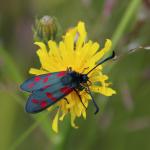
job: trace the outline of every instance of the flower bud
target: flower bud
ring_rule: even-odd
[[[57,22],[56,18],[49,16],[45,16],[40,19],[36,19],[35,26],[33,27],[34,37],[34,41],[40,41],[46,43],[50,40],[55,40],[57,33],[58,28],[57,26]]]

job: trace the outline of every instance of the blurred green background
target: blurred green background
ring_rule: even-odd
[[[134,53],[128,54],[129,49],[143,45],[147,46],[150,45],[150,0],[144,0],[78,0],[74,1],[66,0],[28,0],[24,1],[14,0],[0,0],[0,150],[77,150],[89,150],[93,149],[110,150],[150,150],[150,51],[142,49],[135,51]],[[102,44],[106,38],[111,38],[113,42],[113,46],[118,56],[122,56],[114,62],[109,62],[104,72],[110,75],[110,80],[113,84],[113,88],[117,90],[117,95],[107,98],[95,95],[97,103],[101,106],[101,112],[95,116],[93,113],[94,109],[92,103],[89,107],[86,121],[82,119],[77,119],[76,123],[81,127],[77,130],[72,128],[70,125],[69,117],[66,117],[64,121],[59,124],[60,130],[58,134],[54,133],[51,128],[51,120],[54,114],[45,112],[35,115],[29,115],[24,110],[24,106],[28,96],[19,90],[19,85],[29,76],[28,71],[31,66],[40,66],[36,54],[36,48],[33,44],[33,36],[31,28],[34,23],[36,17],[41,17],[44,15],[49,15],[57,17],[61,25],[64,33],[70,26],[76,25],[79,20],[83,20],[86,24],[88,32],[89,39],[95,40]]]

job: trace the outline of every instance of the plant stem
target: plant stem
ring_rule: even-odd
[[[121,39],[124,32],[126,28],[130,22],[133,16],[140,4],[141,0],[132,0],[126,10],[119,24],[118,25],[118,26],[115,31],[112,37],[113,46],[113,50],[115,48],[120,39]]]
[[[11,78],[16,82],[21,83],[23,80],[22,74],[21,76],[17,66],[16,65],[16,64],[9,54],[5,51],[7,50],[4,50],[1,46],[0,48],[0,59],[1,57],[4,62],[4,66],[2,67],[6,69],[5,70],[7,74],[7,75],[11,75]]]

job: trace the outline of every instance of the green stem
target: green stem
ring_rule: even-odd
[[[6,75],[11,75],[11,77],[15,82],[20,83],[24,80],[23,79],[22,75],[20,75],[20,73],[16,64],[13,59],[12,59],[10,55],[8,55],[8,54],[1,46],[0,49],[0,58],[4,61],[4,65],[3,68],[4,68],[6,73],[8,74]]]
[[[41,115],[38,119],[34,117],[32,118],[36,119],[36,123],[35,121],[27,130],[22,133],[20,137],[16,140],[10,148],[10,150],[14,150],[18,148],[17,147],[31,134],[41,123],[42,126],[43,121],[46,119],[49,114],[48,111],[45,115]]]
[[[39,122],[36,122],[34,123],[23,133],[22,134],[15,142],[11,147],[10,150],[16,150],[19,145],[29,136],[32,132],[39,124]]]
[[[141,0],[131,0],[131,1],[124,14],[119,24],[114,33],[112,37],[113,47],[114,49],[121,38],[126,28],[131,20],[133,16],[140,4]]]

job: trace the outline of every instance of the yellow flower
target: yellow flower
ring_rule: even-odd
[[[87,31],[86,33],[84,22],[79,22],[77,26],[67,31],[67,33],[63,36],[63,40],[58,43],[58,44],[54,41],[50,40],[48,43],[48,48],[44,43],[40,42],[36,42],[35,44],[39,46],[37,53],[39,57],[41,65],[40,69],[31,68],[29,72],[30,73],[36,75],[45,74],[45,73],[62,71],[66,71],[67,68],[70,67],[75,71],[81,73],[83,73],[84,68],[85,70],[84,74],[85,73],[92,69],[96,64],[99,60],[101,60],[105,53],[107,53],[110,49],[112,44],[111,40],[107,39],[105,43],[104,48],[100,49],[100,45],[96,42],[92,42],[91,40],[87,41]],[[74,122],[76,118],[77,117],[81,117],[86,118],[86,110],[82,103],[81,102],[77,94],[73,91],[68,95],[66,97],[69,103],[65,103],[67,102],[65,100],[61,100],[50,107],[56,106],[60,107],[59,108],[53,121],[52,125],[52,129],[56,132],[58,132],[58,120],[63,120],[64,116],[65,117],[69,112],[71,116],[71,124],[74,128],[78,128],[75,124]],[[93,70],[88,76],[90,81],[91,81],[92,85],[90,85],[90,90],[94,92],[102,94],[106,96],[111,96],[111,95],[116,93],[113,89],[109,88],[109,84],[110,85],[107,81],[109,77],[105,75],[101,72],[103,68],[101,64],[100,66]],[[90,95],[85,92],[87,91],[83,90],[80,93],[83,102],[86,107],[88,107],[88,104],[91,99]]]

